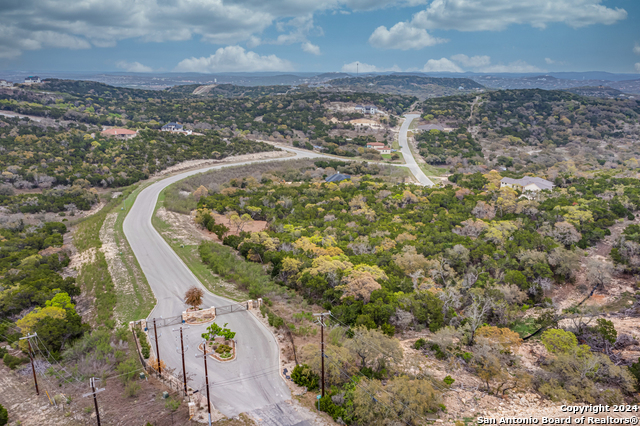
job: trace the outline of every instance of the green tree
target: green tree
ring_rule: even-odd
[[[217,323],[212,323],[207,329],[207,333],[202,333],[202,338],[208,341],[213,341],[216,336],[221,336],[225,337],[225,340],[229,340],[234,338],[237,332],[232,332],[230,329],[226,328],[228,323],[225,323],[222,328]]]
[[[604,345],[608,343],[612,345],[616,343],[617,337],[617,332],[612,321],[609,321],[603,318],[599,318],[596,322],[595,332],[602,337]]]
[[[546,331],[542,334],[541,339],[546,349],[550,352],[556,354],[568,353],[578,346],[577,337],[571,332],[560,329],[551,329]]]

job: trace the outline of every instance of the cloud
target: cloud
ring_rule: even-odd
[[[372,46],[383,49],[398,49],[402,50],[419,49],[437,44],[446,42],[447,40],[431,36],[425,29],[413,27],[409,23],[401,22],[388,29],[384,26],[379,27],[370,35],[369,42]]]
[[[321,54],[319,46],[313,44],[309,42],[306,42],[301,45],[303,51],[316,55],[320,55]]]
[[[610,25],[627,18],[627,12],[620,8],[609,8],[601,4],[601,0],[509,0],[433,0],[426,9],[414,14],[411,20],[397,23],[390,29],[384,26],[379,27],[370,35],[369,42],[373,46],[385,49],[418,49],[447,41],[429,35],[430,30],[484,31],[501,31],[512,25],[522,24],[542,29],[553,23],[563,23],[574,28],[578,28],[598,24]]]
[[[356,61],[348,64],[343,64],[341,71],[343,72],[354,73],[358,72],[361,73],[384,72],[392,71],[395,72],[402,72],[401,68],[395,65],[389,68],[380,68],[376,66]]]
[[[550,65],[556,63],[556,61],[552,59],[547,57],[546,59],[545,57],[545,62]]]
[[[640,55],[640,45],[637,43],[636,43],[633,49],[633,53]]]
[[[306,36],[322,32],[313,23],[313,15],[337,10],[343,12],[378,9],[393,6],[403,7],[424,3],[424,0],[406,0],[400,3],[394,0],[271,0],[267,2],[255,0],[84,0],[5,0],[0,3],[0,58],[10,58],[20,56],[24,51],[52,48],[86,49],[92,46],[113,47],[121,40],[134,39],[146,42],[182,41],[196,38],[202,41],[215,44],[230,45],[248,41],[248,46],[255,47],[266,29],[281,21],[290,33],[284,34],[278,43],[285,44],[310,42]]]
[[[123,69],[129,72],[146,73],[153,72],[153,69],[138,62],[133,62],[131,63],[123,60],[116,62],[116,67]]]
[[[640,73],[640,63],[636,63],[635,66],[635,71],[638,73]]]
[[[454,72],[459,73],[464,71],[460,67],[450,60],[446,58],[437,59],[429,59],[422,69],[423,72]]]
[[[466,67],[470,67],[475,68],[489,65],[491,61],[490,57],[486,55],[469,57],[469,56],[462,54],[452,55],[451,59],[456,62]]]
[[[514,24],[526,24],[541,29],[552,23],[563,23],[575,28],[598,24],[610,25],[627,18],[627,12],[620,8],[609,8],[601,4],[603,0],[556,0],[552,2],[545,0],[433,0],[426,10],[416,13],[412,20],[412,24],[417,27],[427,29],[452,29],[460,31],[500,31]]]
[[[192,58],[182,60],[175,69],[175,71],[208,73],[219,72],[245,72],[268,71],[291,71],[294,67],[289,61],[281,59],[274,55],[260,55],[251,51],[247,51],[239,45],[220,48],[212,55],[208,57]]]

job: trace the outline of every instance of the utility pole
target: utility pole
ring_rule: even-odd
[[[207,360],[207,354],[208,356],[207,347],[207,343],[206,338],[203,342],[203,354],[201,355],[196,354],[196,358],[202,356],[204,359],[205,381],[207,400],[208,418],[209,426],[211,426],[211,408],[208,377]]]
[[[90,384],[92,391],[92,392],[81,395],[84,397],[87,397],[93,395],[95,409],[97,421],[97,425],[99,426],[101,425],[98,405],[97,400],[97,393],[99,393],[105,390],[104,388],[100,389],[96,389],[95,386],[95,382],[101,379],[98,379],[94,377],[90,378]]]
[[[158,337],[156,325],[156,318],[153,319],[154,331],[154,336],[156,347],[156,355],[157,359],[159,376],[162,377],[161,365],[159,352]]]
[[[21,340],[27,339],[29,348],[29,355],[32,368],[33,375],[35,386],[37,396],[38,394],[39,396],[39,391],[34,363],[33,355],[30,340],[31,337],[33,337],[37,336],[37,332],[32,335],[28,335],[25,337],[18,339]]]
[[[314,314],[314,316],[320,317],[319,322],[321,326],[321,396],[324,397],[325,395],[325,375],[324,360],[325,356],[324,351],[325,346],[324,343],[324,329],[325,325],[324,320],[325,315],[330,315],[330,312],[326,313]]]
[[[181,325],[179,329],[180,335],[180,344],[181,342],[180,352],[182,356],[183,377],[184,393],[185,397],[187,394],[187,381],[185,364],[185,360],[184,356],[185,352],[183,334],[183,326]],[[172,331],[177,331],[179,330],[172,329]],[[177,346],[176,348],[176,352],[178,350]],[[188,344],[187,346],[187,351],[188,349]],[[188,325],[187,328],[189,328]]]

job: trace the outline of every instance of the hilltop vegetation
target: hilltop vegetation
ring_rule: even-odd
[[[566,175],[556,181],[558,187],[530,201],[508,187],[499,189],[499,173],[453,176],[459,187],[426,189],[410,185],[394,185],[367,174],[365,169],[348,171],[356,177],[338,184],[324,183],[312,169],[299,175],[294,184],[283,184],[266,174],[260,179],[240,178],[206,187],[206,178],[198,178],[201,185],[192,195],[199,200],[195,221],[215,233],[248,262],[266,266],[271,283],[254,271],[254,278],[237,281],[252,297],[277,295],[283,288],[294,291],[308,303],[331,311],[333,328],[326,349],[331,362],[328,375],[331,394],[321,401],[321,409],[350,424],[368,424],[371,409],[359,391],[338,369],[349,372],[373,390],[383,379],[395,384],[375,398],[403,399],[403,392],[394,381],[406,374],[412,387],[424,386],[428,398],[415,406],[415,413],[377,413],[375,418],[398,415],[403,418],[440,410],[442,385],[407,372],[398,343],[391,336],[431,331],[413,345],[423,356],[445,362],[451,375],[444,383],[448,386],[467,373],[480,379],[485,393],[498,395],[532,388],[548,399],[595,403],[628,401],[638,380],[629,360],[620,358],[620,350],[638,343],[631,336],[617,332],[610,320],[584,318],[593,311],[578,305],[561,312],[549,297],[560,288],[571,288],[582,272],[581,299],[591,293],[607,292],[613,277],[623,273],[607,260],[589,259],[583,272],[584,250],[596,246],[619,220],[633,220],[640,207],[640,186],[637,178],[620,178],[607,172],[591,179]],[[630,228],[616,246],[614,259],[629,268],[638,268],[637,226]],[[533,332],[548,350],[548,359],[537,367],[521,365],[518,350]],[[321,365],[314,345],[301,348],[304,363],[296,375],[297,382],[313,388]],[[200,246],[201,257],[215,272],[227,276],[222,257],[234,258],[215,244],[205,243]],[[306,333],[299,319],[289,324],[268,308],[269,324],[289,328],[298,335]],[[267,221],[266,231],[247,233],[241,229],[254,220]],[[231,225],[227,228],[215,224],[214,213],[229,216]],[[230,277],[243,276],[232,271]]]
[[[111,187],[125,186],[147,178],[152,174],[183,161],[197,159],[220,159],[232,155],[275,150],[271,145],[239,138],[225,139],[217,132],[211,131],[202,136],[147,130],[141,131],[135,138],[124,141],[103,136],[95,132],[93,138],[86,129],[58,129],[27,124],[14,119],[4,121],[8,124],[0,128],[0,139],[4,148],[0,151],[0,165],[4,182],[18,188],[48,188],[60,185],[69,185]]]
[[[421,99],[452,95],[461,92],[459,91],[468,92],[483,88],[483,86],[470,79],[464,78],[440,78],[398,74],[400,75],[391,75],[360,77],[354,77],[335,79],[328,82],[331,87],[359,92],[370,92],[388,95],[391,94],[396,94],[416,96]]]
[[[635,100],[605,99],[586,97],[564,91],[510,90],[489,92],[478,96],[458,96],[424,101],[422,108],[424,121],[443,123],[453,127],[466,126],[474,137],[483,147],[485,161],[461,162],[457,155],[448,155],[446,162],[452,169],[470,172],[485,170],[489,167],[506,166],[511,170],[519,172],[546,172],[553,178],[560,172],[577,170],[595,170],[601,168],[616,168],[624,165],[636,167],[640,151],[636,142],[640,135],[638,120],[640,113],[640,102]],[[471,105],[476,102],[472,117]]]

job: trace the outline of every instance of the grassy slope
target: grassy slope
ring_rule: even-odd
[[[113,317],[114,309],[118,311],[118,316],[125,322],[146,317],[155,304],[155,299],[140,267],[127,242],[122,229],[123,222],[128,210],[121,210],[121,197],[108,201],[106,206],[97,213],[79,222],[76,226],[74,233],[74,244],[80,254],[88,250],[95,249],[95,256],[92,261],[84,264],[79,272],[77,280],[83,291],[95,297],[96,313],[95,320],[96,324],[105,325],[109,328],[113,328],[115,324]],[[116,242],[134,289],[135,298],[129,297],[119,297],[115,292],[115,287],[104,255],[100,250],[102,245],[99,234],[107,215],[113,212],[118,212],[115,232]],[[139,185],[134,185],[123,190],[127,205],[131,206],[143,187]]]
[[[152,220],[152,224],[154,227],[204,286],[211,292],[235,301],[243,301],[249,298],[247,294],[240,291],[234,286],[230,286],[219,277],[213,274],[209,268],[203,264],[198,253],[198,245],[183,245],[180,239],[172,238],[172,229],[171,224],[167,223],[158,217],[155,213],[159,208],[164,206],[165,195],[166,189],[160,193],[157,201]]]
[[[427,176],[441,176],[449,171],[446,167],[439,167],[435,166],[425,163],[421,163],[417,161],[417,159],[421,157],[419,153],[413,146],[411,143],[407,142],[411,151],[415,158],[419,166]],[[412,136],[411,132],[409,132],[408,136]],[[413,125],[417,120],[414,120]]]

